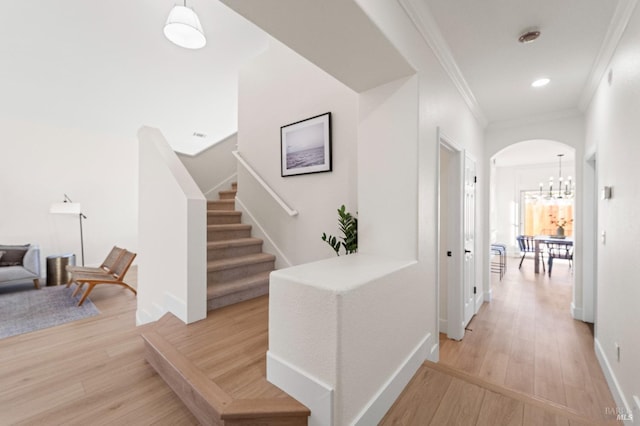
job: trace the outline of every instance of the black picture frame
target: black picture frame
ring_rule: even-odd
[[[319,115],[286,125],[281,127],[281,176],[283,177],[306,174],[328,172],[332,171],[332,149],[331,112]]]

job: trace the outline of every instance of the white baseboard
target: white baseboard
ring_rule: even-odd
[[[428,358],[428,360],[435,363],[439,362],[439,342],[435,344],[434,344],[431,349]]]
[[[310,426],[329,426],[333,425],[333,389],[269,351],[266,356],[267,362],[267,380],[280,388],[310,409],[311,413],[308,424]]]
[[[491,302],[492,298],[492,289],[488,289],[490,290],[484,292],[484,301],[487,302]]]
[[[256,237],[264,240],[264,251],[276,255],[276,269],[280,269],[293,266],[293,264],[284,254],[281,250],[270,237],[265,230],[243,203],[240,198],[236,196],[236,203],[243,215],[243,221],[249,222],[254,229]]]
[[[480,311],[479,310],[484,302],[484,293],[480,293],[479,295],[478,293],[475,299],[474,314],[478,313]]]
[[[186,324],[188,323],[188,319],[186,302],[183,300],[170,293],[165,291],[163,300],[164,304],[165,312],[170,312]]]
[[[620,386],[612,369],[606,354],[597,338],[594,338],[594,345],[597,358],[605,376],[607,383],[618,408],[625,410],[625,413],[632,413],[631,408]],[[633,421],[624,420],[624,423],[628,425],[632,425]],[[613,409],[617,407],[609,407]]]
[[[139,326],[155,321],[155,320],[149,312],[143,309],[137,309],[136,312],[136,326]]]
[[[378,424],[415,374],[418,369],[428,357],[431,335],[429,332],[416,347],[401,366],[396,370],[392,376],[372,399],[356,418],[352,424],[356,426],[366,426]]]
[[[582,321],[583,319],[583,312],[582,308],[577,308],[573,302],[571,304],[571,314],[574,319]]]

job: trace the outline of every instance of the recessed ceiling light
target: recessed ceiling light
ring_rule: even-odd
[[[534,87],[542,87],[547,85],[550,81],[550,79],[548,78],[540,78],[531,83],[531,86]]]

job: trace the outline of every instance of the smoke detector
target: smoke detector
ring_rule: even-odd
[[[540,35],[541,34],[539,30],[527,30],[520,35],[518,39],[519,42],[525,44],[530,43],[536,40]]]

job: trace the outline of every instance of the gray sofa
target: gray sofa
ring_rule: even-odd
[[[36,289],[41,288],[39,287],[40,271],[40,250],[38,246],[28,244],[26,245],[0,245],[0,284],[11,283],[18,283],[21,281],[32,280]]]

